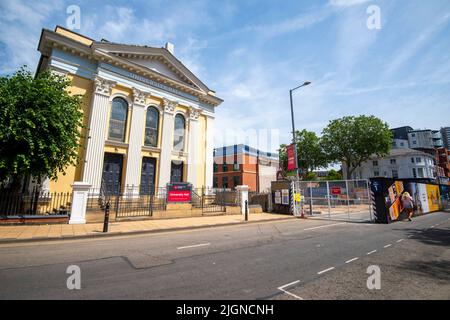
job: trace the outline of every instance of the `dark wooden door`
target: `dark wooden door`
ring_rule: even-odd
[[[177,162],[172,161],[171,168],[171,182],[183,182],[183,162],[175,161]]]
[[[156,163],[156,158],[147,157],[143,157],[142,164],[141,172],[140,193],[143,194],[154,194],[155,175]]]
[[[105,153],[104,160],[102,180],[102,184],[104,191],[110,194],[116,194],[120,193],[121,180],[122,172],[123,156],[119,154]]]

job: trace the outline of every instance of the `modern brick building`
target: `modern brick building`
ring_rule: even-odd
[[[213,185],[217,188],[234,188],[239,185],[248,185],[251,191],[262,192],[269,189],[271,181],[276,180],[276,173],[279,166],[279,161],[278,154],[274,153],[261,151],[243,144],[219,148],[214,149],[214,162]]]

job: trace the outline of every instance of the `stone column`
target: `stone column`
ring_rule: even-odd
[[[111,90],[116,83],[97,77],[94,81],[94,94],[91,101],[88,133],[88,137],[86,145],[86,152],[83,176],[83,181],[90,183],[94,189],[100,189],[103,167],[105,141],[107,137],[109,102],[109,98],[111,94]]]
[[[141,170],[142,162],[141,151],[143,143],[144,127],[146,118],[145,101],[148,95],[147,93],[134,89],[133,92],[133,102],[131,119],[131,123],[129,143],[127,157],[125,185],[126,187],[125,191],[128,195],[135,196],[139,195],[139,189]]]
[[[163,101],[164,111],[163,115],[162,134],[161,152],[160,157],[159,166],[159,187],[166,187],[166,184],[170,182],[171,164],[171,155],[173,147],[174,116],[175,108],[177,104],[176,102],[165,99]]]
[[[245,203],[247,200],[247,207],[248,205],[248,195],[249,187],[246,185],[240,185],[242,186],[237,186],[236,189],[239,193],[240,203],[241,208],[241,212],[244,216],[245,214]],[[248,210],[248,214],[250,213]]]
[[[187,181],[192,184],[194,188],[201,187],[204,185],[198,185],[197,178],[197,171],[199,166],[198,151],[198,144],[202,142],[198,140],[199,132],[198,134],[199,129],[199,125],[198,121],[199,117],[199,110],[195,109],[196,108],[191,108],[189,114],[189,138],[188,142],[189,148],[188,152],[187,175]]]
[[[206,130],[206,144],[205,153],[206,151],[205,158],[205,181],[204,183],[206,188],[213,188],[213,172],[214,160],[213,156],[214,150],[214,118],[207,115]]]
[[[86,217],[86,212],[88,192],[91,187],[91,184],[84,182],[75,182],[72,186],[73,190],[71,210],[70,221],[69,219],[69,224],[85,224],[86,222],[85,215]]]

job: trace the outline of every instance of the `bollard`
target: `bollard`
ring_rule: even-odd
[[[108,232],[109,220],[110,206],[110,202],[108,201],[105,206],[105,214],[104,221],[103,232],[106,233]]]
[[[245,200],[245,221],[248,221],[248,200]]]

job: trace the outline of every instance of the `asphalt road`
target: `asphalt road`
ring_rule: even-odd
[[[450,263],[450,213],[435,213],[406,222],[384,225],[317,220],[294,220],[135,236],[82,240],[69,240],[28,244],[6,244],[0,246],[0,299],[357,299],[361,298],[388,299],[424,299],[429,298],[450,299],[449,277]],[[367,266],[376,264],[381,268],[381,290],[370,290],[366,288]],[[69,265],[79,266],[81,271],[81,290],[68,290],[66,283],[69,276],[66,272]]]

